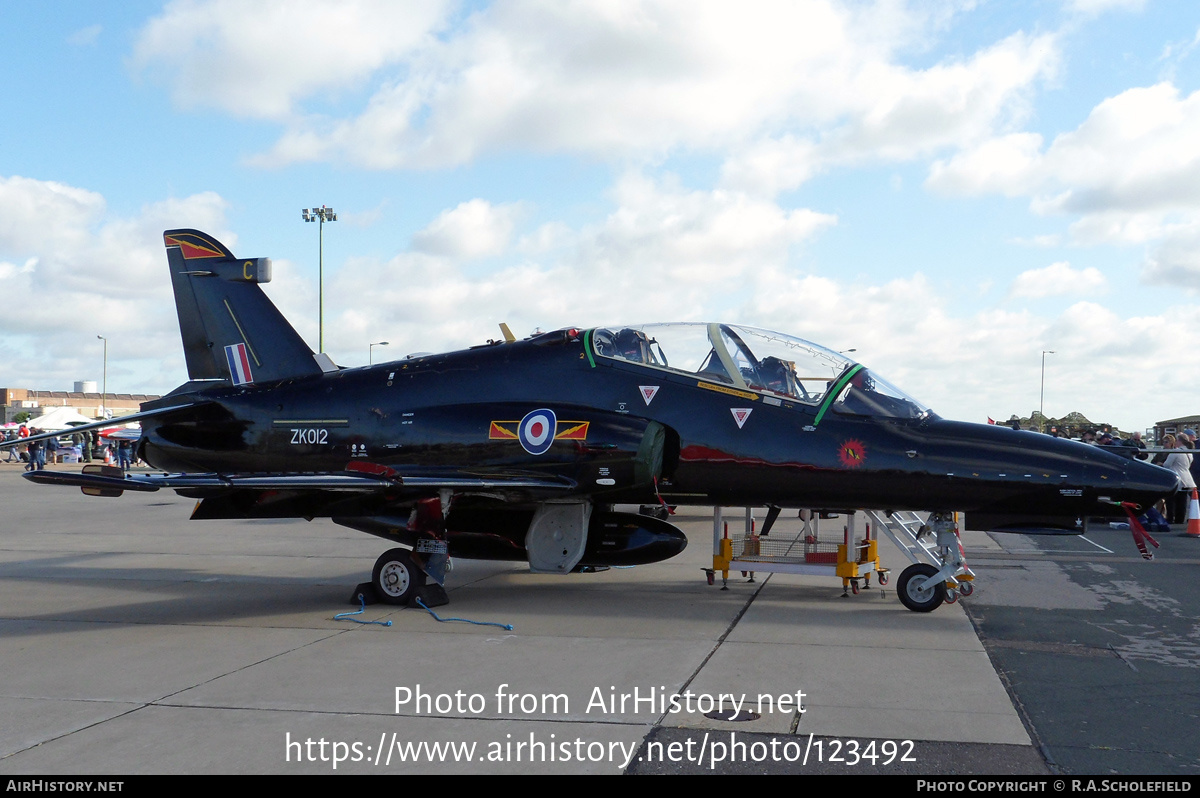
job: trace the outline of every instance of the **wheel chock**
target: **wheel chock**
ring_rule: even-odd
[[[431,582],[417,589],[407,603],[408,608],[418,608],[417,600],[420,599],[427,608],[449,605],[450,601],[444,588],[436,583]]]
[[[348,603],[354,606],[378,604],[379,600],[373,585],[370,581],[357,585]]]

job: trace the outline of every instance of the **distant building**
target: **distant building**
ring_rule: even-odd
[[[1163,436],[1167,434],[1176,434],[1184,429],[1190,428],[1200,430],[1200,415],[1192,415],[1183,417],[1156,422],[1153,432],[1155,444],[1161,443]]]
[[[158,395],[123,394],[109,393],[102,396],[100,392],[44,391],[19,388],[0,388],[0,394],[3,398],[4,423],[11,422],[18,413],[29,412],[32,420],[48,410],[68,406],[87,418],[100,419],[105,408],[112,417],[139,411],[141,403],[159,399]]]

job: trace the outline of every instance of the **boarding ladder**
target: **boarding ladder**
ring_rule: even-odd
[[[959,535],[958,513],[930,514],[926,520],[915,512],[867,510],[865,514],[875,521],[876,530],[882,530],[913,565],[924,563],[936,569],[936,574],[930,577],[929,584],[935,585],[945,581],[948,601],[953,602],[959,595],[968,596],[973,592],[974,572],[966,565],[965,554]]]

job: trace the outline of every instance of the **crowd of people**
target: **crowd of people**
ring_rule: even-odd
[[[22,462],[26,471],[44,470],[48,459],[53,463],[65,461],[90,463],[101,462],[117,465],[125,471],[130,469],[134,462],[134,450],[130,441],[124,439],[114,443],[105,443],[97,430],[81,432],[64,431],[62,435],[7,447],[7,455],[4,462]],[[3,434],[5,442],[21,441],[32,436],[43,434],[45,430],[22,424],[18,428],[6,430]]]
[[[1166,515],[1169,523],[1186,523],[1188,505],[1193,491],[1197,486],[1197,479],[1200,475],[1197,471],[1200,467],[1200,461],[1191,454],[1195,447],[1198,433],[1189,427],[1176,435],[1166,434],[1160,448],[1175,450],[1169,453],[1163,452],[1157,453],[1152,461],[1176,472],[1183,488],[1168,503]]]

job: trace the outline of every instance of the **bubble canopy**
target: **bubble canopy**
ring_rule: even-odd
[[[925,419],[933,413],[926,407],[844,355],[805,340],[782,333],[739,325],[711,323],[664,323],[593,329],[590,345],[597,356],[695,376],[703,379],[812,406],[829,407],[840,413],[914,419]]]

